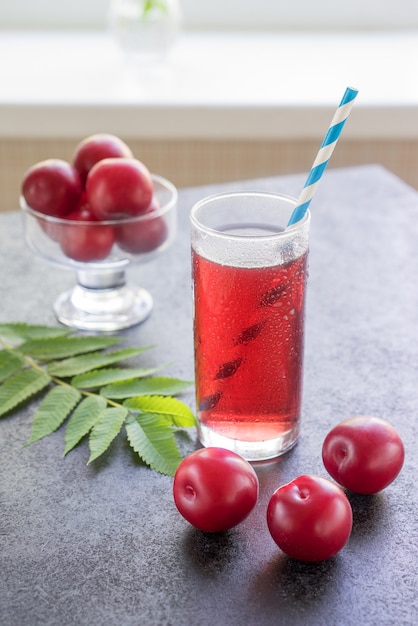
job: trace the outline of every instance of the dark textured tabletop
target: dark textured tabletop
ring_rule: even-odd
[[[0,622],[3,626],[158,626],[223,624],[227,626],[302,625],[416,625],[418,617],[418,193],[378,165],[327,171],[312,204],[311,250],[306,325],[305,375],[302,432],[298,445],[280,460],[256,466],[261,488],[259,504],[241,525],[222,535],[208,535],[192,529],[178,513],[172,499],[172,479],[149,470],[135,459],[121,437],[101,459],[87,466],[87,444],[82,444],[64,459],[62,430],[31,446],[23,447],[29,436],[34,402],[0,420]],[[321,460],[322,440],[335,423],[353,414],[373,414],[389,420],[398,430],[406,445],[404,469],[392,485],[376,496],[350,496],[354,514],[353,532],[346,547],[331,560],[313,565],[290,560],[276,547],[267,530],[265,515],[268,499],[278,486],[305,472],[327,476]],[[156,307],[147,322],[121,334],[129,345],[157,345],[146,357],[146,366],[170,362],[165,374],[188,379],[193,378],[192,323],[188,213],[193,203],[205,195],[226,189],[269,189],[297,196],[305,176],[291,176],[179,190],[179,232],[175,245],[156,261],[129,269],[128,278],[152,290]],[[54,325],[52,303],[63,289],[74,285],[74,275],[35,258],[23,242],[20,214],[16,211],[0,215],[0,322],[19,321]],[[185,455],[197,446],[194,431],[182,444]],[[192,390],[181,397],[194,409]]]

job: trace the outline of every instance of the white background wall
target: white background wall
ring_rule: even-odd
[[[351,0],[347,3],[340,0],[255,0],[251,2],[243,0],[180,0],[186,27],[195,28],[210,28],[247,29],[261,28],[302,29],[327,29],[331,28],[348,29],[381,29],[414,28],[418,27],[418,0]],[[0,0],[0,28],[56,27],[71,28],[103,28],[106,24],[106,15],[110,0]]]

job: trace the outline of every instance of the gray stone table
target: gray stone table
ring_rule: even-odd
[[[0,420],[0,623],[4,626],[171,626],[358,625],[416,625],[418,621],[418,193],[378,165],[327,171],[312,205],[312,227],[306,333],[305,379],[302,435],[297,446],[281,460],[256,466],[261,488],[258,506],[242,524],[224,535],[206,535],[191,528],[178,514],[172,499],[172,479],[152,472],[134,458],[121,437],[106,455],[87,467],[87,444],[82,444],[63,460],[63,430],[29,447],[23,447],[29,436],[34,403]],[[264,517],[269,496],[279,485],[305,472],[327,476],[320,455],[324,435],[341,419],[360,413],[378,415],[392,422],[406,443],[405,468],[393,484],[375,497],[350,496],[355,522],[349,542],[335,558],[318,564],[296,563],[278,550],[268,533]],[[129,269],[129,278],[152,290],[156,308],[147,322],[123,333],[129,345],[157,345],[145,358],[148,366],[170,363],[166,374],[193,378],[192,327],[188,214],[192,203],[208,194],[227,189],[267,189],[298,195],[305,176],[289,176],[179,191],[179,233],[175,245],[155,262]],[[57,294],[74,283],[73,275],[32,256],[23,241],[18,211],[0,215],[0,320],[54,324],[52,304]],[[194,431],[182,444],[185,454],[197,446]],[[194,409],[193,392],[182,396]]]

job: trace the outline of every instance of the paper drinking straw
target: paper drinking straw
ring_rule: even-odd
[[[299,221],[303,217],[307,210],[322,176],[335,147],[344,125],[349,115],[355,99],[358,93],[357,89],[348,87],[345,92],[338,108],[335,113],[330,126],[326,134],[320,149],[314,162],[296,205],[289,220],[288,225],[289,226]]]

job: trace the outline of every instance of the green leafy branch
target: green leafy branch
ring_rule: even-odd
[[[155,9],[160,11],[164,13],[168,13],[168,8],[166,2],[163,0],[146,0],[144,3],[143,12],[143,16],[145,17],[151,12]]]
[[[182,458],[175,437],[176,430],[195,426],[195,416],[189,407],[175,396],[194,383],[175,378],[154,375],[160,368],[138,368],[122,366],[121,362],[139,355],[151,347],[112,349],[122,338],[103,336],[76,336],[71,329],[21,323],[0,324],[0,396],[0,417],[12,411],[41,392],[43,396],[33,417],[31,434],[27,446],[53,433],[66,422],[64,456],[88,436],[89,464],[105,452],[124,427],[130,446],[149,467],[163,474],[173,475]]]

